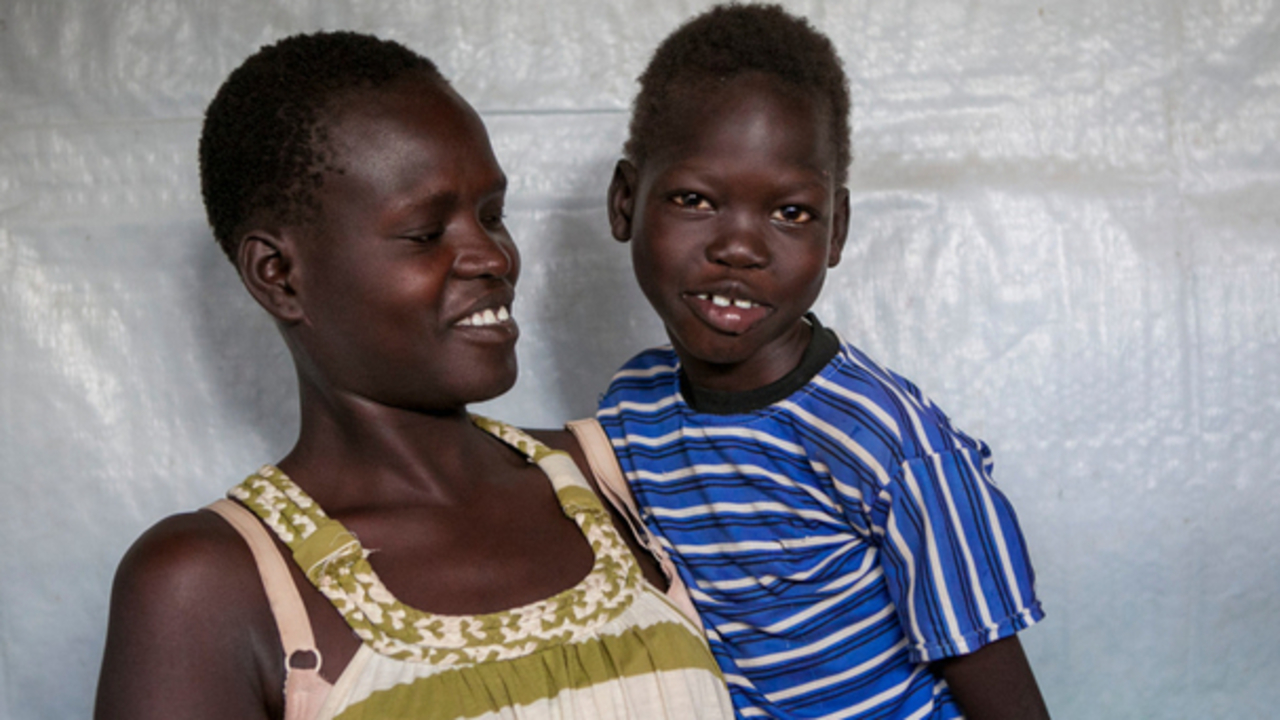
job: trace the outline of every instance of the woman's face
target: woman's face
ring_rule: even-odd
[[[348,394],[377,404],[418,411],[448,411],[502,394],[514,384],[517,370],[514,346],[519,332],[510,312],[520,261],[503,219],[506,178],[494,157],[482,120],[456,93],[438,81],[415,76],[381,89],[357,92],[341,104],[327,130],[332,159],[316,197],[319,206],[315,222],[297,244],[296,284],[305,317],[289,334],[304,349],[303,376],[328,392]]]

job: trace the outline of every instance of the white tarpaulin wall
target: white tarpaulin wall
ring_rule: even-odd
[[[997,480],[1018,505],[1049,619],[1023,637],[1052,711],[1059,718],[1270,718],[1280,706],[1280,203],[1280,5],[1269,1],[1117,0],[1048,3],[1013,0],[789,2],[831,35],[846,61],[855,98],[852,226],[848,250],[817,308],[824,320],[886,364],[916,380],[964,427],[995,446]],[[84,718],[91,710],[113,568],[131,541],[160,516],[209,502],[253,468],[286,452],[296,425],[291,371],[282,344],[210,239],[199,200],[195,153],[202,110],[225,75],[259,45],[298,31],[353,28],[396,39],[434,58],[484,116],[511,181],[509,220],[526,261],[520,299],[522,381],[510,395],[481,409],[525,425],[548,426],[588,413],[617,363],[663,336],[631,279],[626,250],[608,237],[602,195],[623,136],[634,79],[657,41],[705,2],[414,0],[2,0],[0,17],[0,547],[0,718]]]

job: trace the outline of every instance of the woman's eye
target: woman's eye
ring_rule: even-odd
[[[487,214],[482,217],[482,221],[489,229],[499,229],[504,226],[505,218],[505,212],[501,209]]]
[[[804,224],[810,222],[814,219],[814,215],[806,209],[797,205],[786,205],[775,210],[772,215],[773,219],[792,224]]]
[[[675,194],[672,198],[672,202],[676,205],[683,208],[701,210],[710,208],[710,202],[703,196],[695,192],[682,192]]]
[[[428,243],[436,241],[440,239],[444,233],[443,229],[432,229],[419,232],[410,233],[404,236],[408,240],[419,243]]]

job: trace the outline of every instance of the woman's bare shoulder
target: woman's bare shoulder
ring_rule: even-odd
[[[125,591],[125,598],[146,605],[155,605],[157,610],[164,608],[198,608],[212,605],[229,609],[254,599],[254,593],[244,592],[258,586],[256,566],[248,547],[235,529],[213,512],[201,510],[171,516],[155,524],[141,535],[126,552],[117,571],[113,593]]]
[[[270,672],[280,651],[268,605],[250,549],[232,527],[213,512],[200,511],[169,516],[144,532],[125,554],[118,567],[113,585],[106,646],[99,686],[96,718],[219,716],[266,717],[270,701],[264,692],[264,672]]]

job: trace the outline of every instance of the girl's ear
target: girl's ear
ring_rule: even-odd
[[[840,187],[836,194],[833,210],[828,260],[827,267],[835,267],[840,262],[844,245],[846,241],[850,215],[849,194],[847,187]]]
[[[237,268],[245,287],[258,304],[279,321],[288,324],[300,322],[305,316],[296,291],[295,282],[297,273],[293,245],[279,235],[260,230],[254,230],[244,234],[239,244],[237,254]]]
[[[623,159],[618,161],[608,191],[607,205],[612,236],[621,243],[631,240],[638,174],[636,167],[628,160]]]

